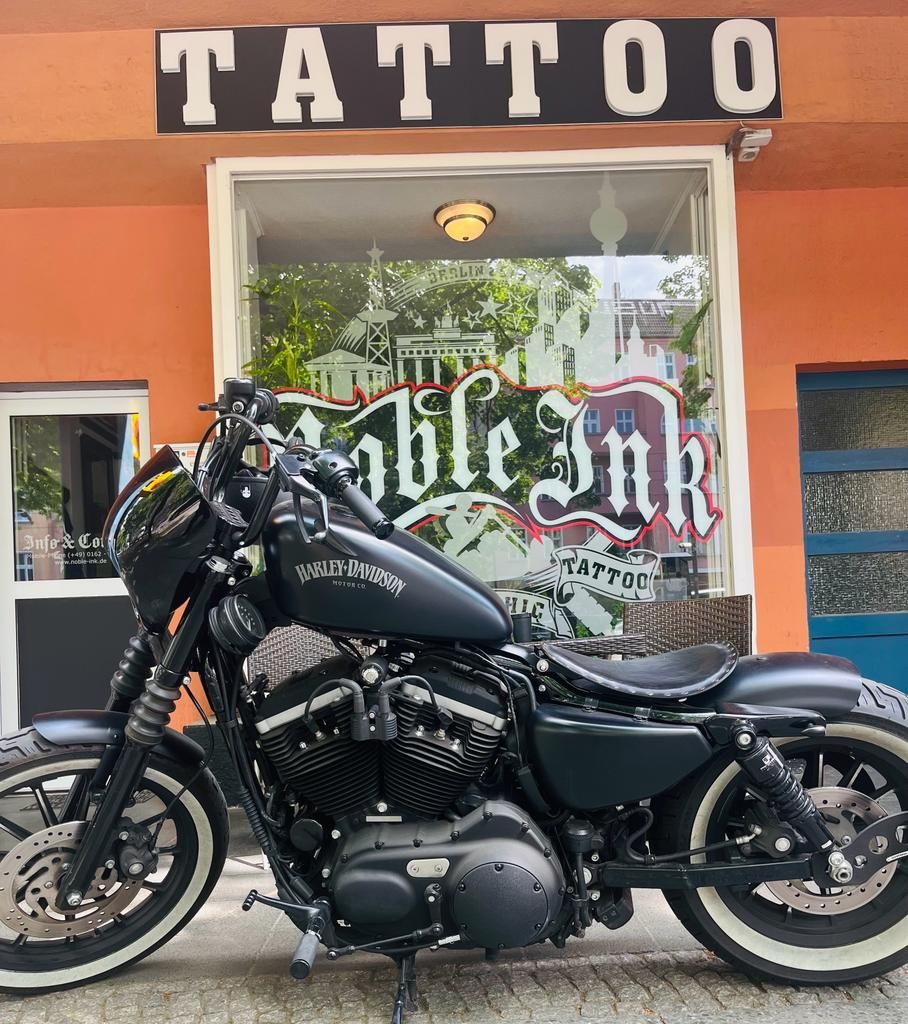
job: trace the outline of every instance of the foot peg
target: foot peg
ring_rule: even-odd
[[[303,934],[298,944],[292,959],[290,967],[291,976],[297,980],[305,980],[312,971],[319,952],[320,942],[320,935],[314,931],[310,931]]]

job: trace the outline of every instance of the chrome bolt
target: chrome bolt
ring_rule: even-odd
[[[113,870],[115,866],[115,861],[111,858],[105,861],[105,868],[109,870]]]
[[[340,830],[335,828],[336,829],[332,829],[330,835],[333,840],[338,840],[341,836]]]
[[[230,576],[227,581],[228,586],[234,586],[236,583],[236,579],[234,576]]]
[[[792,840],[787,836],[779,836],[774,842],[774,847],[777,852],[782,853],[786,853],[790,851],[792,847]]]
[[[44,883],[44,888],[46,889],[50,889],[54,888],[54,882],[50,881],[48,881]]]
[[[862,868],[866,865],[867,861],[867,857],[863,855],[857,855],[855,858],[855,864],[858,868]]]
[[[828,873],[833,880],[838,884],[846,884],[852,880],[853,874],[853,868],[851,864],[840,851],[833,851],[828,858]]]
[[[593,853],[590,858],[593,863],[598,863],[600,860],[600,855],[597,853]]]
[[[590,890],[590,897],[593,902],[598,901],[601,897],[601,892],[598,890]]]
[[[143,867],[142,863],[138,861],[131,863],[128,867],[128,874],[132,876],[137,876],[142,873]]]
[[[434,896],[430,896],[428,897],[427,898],[427,902],[430,903],[434,903],[436,898]]]
[[[371,665],[362,670],[361,675],[362,680],[368,685],[373,685],[381,680],[381,674],[378,668],[374,665]]]
[[[382,814],[388,811],[388,806],[386,802],[380,801],[376,806],[377,811]]]
[[[321,874],[324,880],[330,877],[331,871],[328,867],[322,869]]]
[[[538,660],[536,664],[536,669],[538,672],[543,674],[548,672],[550,667],[548,660],[543,658]]]
[[[80,906],[83,900],[83,894],[77,891],[72,891],[67,894],[65,901],[67,906],[73,908]]]
[[[129,836],[128,831],[124,830],[118,834],[118,840],[124,841],[128,840]]]
[[[741,749],[746,749],[752,746],[754,741],[754,737],[750,732],[742,731],[735,736],[735,745]]]
[[[440,874],[444,873],[444,867],[440,864],[436,864],[434,868],[435,873]]]

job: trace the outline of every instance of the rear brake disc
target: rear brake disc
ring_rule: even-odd
[[[893,864],[882,868],[871,877],[858,884],[841,887],[822,887],[810,880],[775,881],[764,883],[767,890],[784,904],[803,913],[830,916],[849,912],[864,905],[877,897],[894,877],[897,865]],[[821,787],[807,791],[816,804],[837,843],[845,852],[862,828],[888,815],[882,806],[867,795],[855,790],[839,787]]]

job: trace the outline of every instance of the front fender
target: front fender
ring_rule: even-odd
[[[68,710],[35,715],[31,724],[43,738],[54,744],[95,744],[120,747],[125,743],[125,727],[129,717],[127,713],[102,710]],[[175,761],[187,764],[200,764],[205,756],[203,748],[192,739],[177,731],[167,728],[161,741],[154,750]]]
[[[744,657],[739,660],[733,672],[707,695],[713,705],[729,703],[812,710],[830,719],[846,714],[854,708],[861,693],[862,679],[858,669],[849,660],[831,655],[799,652],[788,652]]]

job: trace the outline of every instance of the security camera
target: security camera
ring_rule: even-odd
[[[756,159],[761,149],[769,144],[773,136],[772,129],[753,129],[741,127],[734,134],[727,145],[726,150],[727,154],[736,151],[738,162],[751,162]]]

